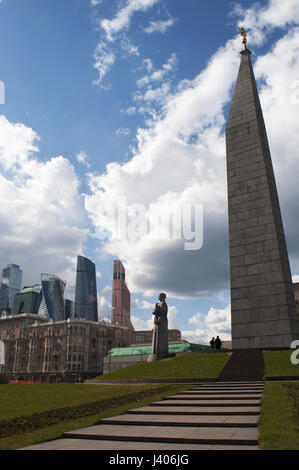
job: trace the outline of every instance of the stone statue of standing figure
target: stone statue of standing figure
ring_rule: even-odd
[[[168,307],[165,301],[166,297],[166,293],[160,293],[158,297],[160,301],[155,304],[155,308],[153,312],[154,318],[154,322],[152,342],[152,354],[148,356],[148,361],[152,361],[161,359],[169,357],[168,348],[168,321],[167,317]]]

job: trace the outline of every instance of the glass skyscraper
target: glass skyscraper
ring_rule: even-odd
[[[97,291],[96,280],[96,273],[95,264],[89,259],[82,256],[78,256],[77,259],[76,284],[75,295],[75,312],[74,314],[75,318],[83,318],[92,321],[98,321]]]
[[[60,321],[64,320],[64,293],[66,282],[55,276],[47,274],[41,274],[41,283],[43,295],[43,299],[39,308],[39,314],[46,313],[41,311],[44,308],[47,312],[49,317],[54,321]]]
[[[13,306],[14,300],[15,295],[19,293],[21,288],[22,272],[19,265],[13,264],[9,264],[3,269],[2,274],[2,279],[0,291],[0,311],[5,310],[12,310]]]
[[[13,311],[13,315],[16,315],[26,313],[38,314],[39,310],[41,304],[43,299],[42,288],[40,284],[37,284],[32,286],[25,286],[20,293],[15,295],[14,302]],[[48,312],[45,312],[46,317]]]

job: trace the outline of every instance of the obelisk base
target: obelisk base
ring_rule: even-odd
[[[151,362],[168,358],[174,357],[176,355],[174,354],[168,354],[164,353],[162,354],[152,354],[148,355],[148,357],[147,362]]]

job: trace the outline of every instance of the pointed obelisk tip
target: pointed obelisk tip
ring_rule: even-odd
[[[251,53],[252,52],[248,49],[247,48],[247,34],[244,29],[243,27],[240,27],[238,28],[242,37],[243,38],[242,43],[244,47],[244,50],[242,51],[241,52],[242,55],[250,55]]]

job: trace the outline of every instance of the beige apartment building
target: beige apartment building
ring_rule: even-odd
[[[46,318],[32,314],[22,314],[13,316],[0,318],[0,340],[4,346],[4,364],[0,365],[0,377],[6,377],[10,380],[19,380],[39,382],[77,382],[101,374],[103,370],[103,359],[110,349],[124,346],[122,338],[122,334],[126,335],[126,328],[109,324],[104,322],[95,322],[82,319],[75,319],[53,322]]]

